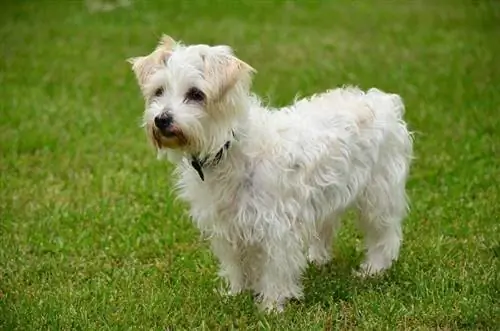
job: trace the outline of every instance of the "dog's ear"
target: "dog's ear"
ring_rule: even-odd
[[[168,58],[171,54],[174,47],[177,43],[169,36],[163,35],[160,40],[156,48],[153,52],[148,55],[144,56],[135,57],[127,59],[127,62],[132,65],[132,69],[142,90],[144,91],[144,87],[148,77],[160,66],[165,65]]]
[[[225,46],[212,47],[218,52],[203,57],[205,64],[205,69],[204,71],[205,77],[210,83],[209,85],[217,90],[212,91],[212,100],[218,100],[223,97],[226,93],[238,83],[240,82],[246,85],[250,83],[252,74],[257,71],[248,64],[234,56],[230,48]]]
[[[234,56],[228,56],[227,63],[223,71],[225,75],[225,81],[222,86],[221,93],[223,95],[239,81],[249,79],[251,74],[255,73],[256,71],[255,69],[245,62],[241,60]]]

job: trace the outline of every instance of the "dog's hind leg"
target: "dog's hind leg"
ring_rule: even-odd
[[[408,205],[405,188],[410,160],[408,150],[394,150],[385,155],[381,155],[379,165],[372,173],[371,181],[357,201],[360,213],[359,218],[359,224],[365,236],[366,256],[360,267],[360,273],[364,275],[371,275],[389,268],[398,257],[402,238],[402,222],[407,213]],[[404,148],[412,147],[403,144]]]
[[[360,211],[359,224],[365,235],[366,253],[365,260],[361,263],[360,273],[364,275],[371,275],[389,268],[398,257],[402,238],[402,222],[408,210],[408,204],[405,190],[406,182],[412,157],[412,141],[411,136],[401,118],[404,111],[404,107],[400,98],[392,95],[385,107],[379,110],[389,124],[385,130],[385,137],[384,142],[380,147],[377,163],[373,169],[368,183],[357,202]],[[373,91],[374,95],[380,92]]]
[[[360,267],[360,275],[370,275],[375,274],[389,268],[394,260],[398,258],[402,237],[402,221],[406,213],[407,205],[403,184],[391,186],[385,181],[378,181],[378,183],[373,183],[367,188],[358,204],[360,208],[359,224],[364,234],[364,239],[366,247],[366,256]]]

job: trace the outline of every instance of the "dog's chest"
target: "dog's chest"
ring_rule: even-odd
[[[194,170],[190,169],[181,176],[179,196],[189,204],[190,213],[194,221],[203,233],[213,234],[231,231],[242,231],[238,227],[247,226],[241,224],[240,220],[242,215],[247,213],[245,203],[251,182],[246,176],[235,174],[222,176],[222,174],[207,172],[205,181],[201,181],[200,178],[193,175]]]

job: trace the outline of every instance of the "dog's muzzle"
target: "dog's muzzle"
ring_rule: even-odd
[[[159,148],[165,147],[168,148],[176,148],[184,146],[187,142],[185,137],[182,131],[174,122],[173,116],[165,112],[156,116],[152,122],[148,126],[148,130],[151,138],[155,146]]]
[[[172,125],[173,121],[173,117],[170,114],[166,113],[162,113],[160,114],[154,118],[154,124],[157,130],[163,135],[168,138],[176,136],[175,135],[175,130]]]

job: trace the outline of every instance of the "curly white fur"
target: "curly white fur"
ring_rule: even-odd
[[[220,275],[227,279],[232,294],[249,288],[258,294],[265,309],[281,309],[286,299],[302,297],[301,275],[309,260],[320,264],[329,261],[331,244],[340,224],[340,215],[352,205],[359,211],[359,223],[364,233],[367,252],[361,267],[361,274],[371,275],[387,269],[398,256],[402,237],[401,223],[407,211],[405,186],[412,154],[412,138],[403,119],[404,108],[401,97],[374,89],[364,92],[354,87],[334,89],[296,102],[292,105],[279,110],[268,109],[249,91],[253,69],[233,55],[230,47],[201,45],[185,46],[165,36],[155,52],[131,61],[146,100],[145,125],[154,131],[154,118],[167,111],[172,117],[174,124],[182,134],[183,141],[168,142],[149,134],[160,152],[166,152],[169,159],[177,165],[179,196],[189,203],[191,216],[198,227],[210,240],[221,267]],[[190,164],[194,156],[213,158],[227,141],[231,143],[218,162],[210,163],[203,168],[204,182]],[[198,87],[207,97],[203,102],[186,102],[186,92],[192,87]],[[165,90],[161,96],[154,95],[158,88]]]

